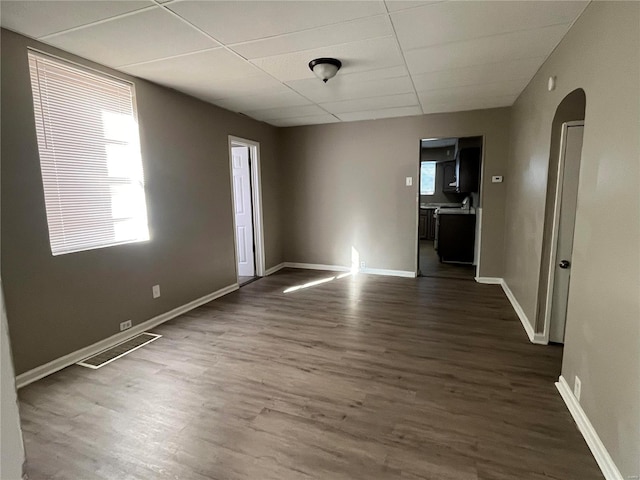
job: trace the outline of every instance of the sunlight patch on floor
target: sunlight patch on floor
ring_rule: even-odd
[[[358,274],[359,270],[359,253],[352,245],[351,250],[351,268],[349,271],[333,276],[313,281],[300,285],[289,287],[282,292],[285,293],[289,293],[308,288],[329,282],[338,279],[342,279],[349,276],[354,276]]]

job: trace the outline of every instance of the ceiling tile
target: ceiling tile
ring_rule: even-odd
[[[378,110],[388,108],[412,106],[419,106],[418,100],[413,92],[408,94],[394,95],[341,101],[337,102],[322,103],[321,106],[331,113],[336,114],[351,112],[371,110]]]
[[[430,5],[442,2],[443,0],[385,0],[386,5],[389,12],[399,11],[423,6]]]
[[[392,18],[402,50],[409,50],[422,47],[523,30],[533,29],[552,25],[569,24],[582,12],[588,2],[576,1],[533,2],[529,1],[482,1],[454,2],[441,3],[394,13]]]
[[[284,82],[307,78],[316,78],[308,66],[309,61],[315,58],[324,57],[333,57],[342,61],[343,65],[339,75],[362,71],[398,66],[403,65],[403,60],[394,37],[383,37],[369,40],[354,42],[281,55],[251,60],[254,64]]]
[[[446,88],[426,91],[417,93],[423,106],[432,103],[440,104],[449,102],[450,103],[473,101],[474,99],[490,97],[519,95],[526,86],[529,80],[527,77],[522,79],[498,82],[485,84]]]
[[[441,71],[415,75],[413,77],[414,84],[418,92],[428,90],[478,84],[491,83],[522,78],[531,79],[545,59],[544,57],[533,57],[535,58],[524,59],[498,63],[492,63]]]
[[[384,109],[342,113],[336,115],[343,121],[352,121],[369,120],[386,118],[421,115],[422,111],[420,107],[412,106],[407,107],[388,108]]]
[[[206,93],[209,99],[229,97],[245,93],[254,93],[251,89],[257,90],[281,86],[279,82],[265,74],[249,63],[222,48],[158,60],[119,68],[126,73],[183,91]]]
[[[234,80],[224,85],[219,85],[216,89],[212,89],[205,85],[201,85],[194,87],[181,88],[180,91],[210,103],[217,104],[219,100],[226,100],[243,96],[270,95],[285,94],[290,91],[286,86],[278,83],[277,86],[264,87],[262,77],[245,77],[247,78]]]
[[[221,1],[209,2],[185,0],[167,4],[169,8],[225,44],[241,42],[274,36],[384,13],[384,4],[380,1]]]
[[[47,43],[81,56],[114,67],[176,55],[214,47],[219,45],[161,8],[161,6],[101,23],[46,38]]]
[[[321,27],[240,44],[234,44],[231,48],[246,58],[253,59],[312,49],[373,38],[393,35],[393,30],[386,14]]]
[[[478,39],[433,46],[404,52],[409,70],[413,75],[424,73],[489,63],[505,62],[525,58],[540,57],[548,55],[566,33],[568,27],[563,25],[492,36]]]
[[[267,121],[275,119],[280,119],[302,117],[316,115],[327,115],[326,111],[316,105],[300,105],[302,106],[285,107],[251,111],[244,112],[249,116],[256,119]]]
[[[152,1],[23,1],[10,1],[2,0],[0,4],[0,17],[2,27],[36,38],[87,24],[154,5]]]
[[[322,115],[308,116],[293,118],[289,118],[270,120],[267,122],[270,124],[279,127],[286,127],[295,126],[312,125],[332,123],[340,122],[337,118],[332,115],[328,114],[324,114]]]
[[[197,97],[209,102],[216,103],[217,100],[245,96],[285,94],[291,90],[286,86],[274,80],[266,74],[247,77],[231,80],[215,82],[215,86],[206,83],[202,83],[196,86],[181,88],[183,92]]]
[[[434,113],[451,112],[503,107],[511,106],[515,101],[518,95],[504,95],[506,96],[501,96],[467,99],[462,99],[450,101],[443,103],[434,103],[423,102],[423,110],[425,114]]]
[[[341,70],[335,78],[331,80],[332,82],[339,79],[349,83],[353,83],[365,81],[369,81],[373,79],[384,79],[407,76],[408,75],[408,71],[403,62],[403,64],[391,67],[386,67],[378,69],[352,72],[350,71]],[[318,79],[314,75],[312,78]]]
[[[284,92],[237,96],[233,97],[215,100],[214,104],[233,111],[244,112],[264,109],[303,105],[308,105],[312,103],[292,90],[288,90]]]
[[[377,78],[375,74],[366,79],[359,75],[355,80],[351,78],[357,75],[338,75],[325,84],[315,77],[313,78],[295,81],[288,84],[295,90],[315,102],[328,102],[360,98],[407,93],[414,92],[410,77],[405,72],[405,76],[388,78]]]

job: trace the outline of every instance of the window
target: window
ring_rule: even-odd
[[[53,255],[57,255],[128,243],[149,240],[143,173],[135,108],[133,84],[93,72],[41,54],[28,52],[37,136],[51,249]]]
[[[423,161],[420,165],[420,195],[432,195],[435,193],[436,169],[436,162],[432,161]]]

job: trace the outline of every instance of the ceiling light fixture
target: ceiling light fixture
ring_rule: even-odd
[[[334,77],[342,65],[342,61],[332,58],[318,58],[309,62],[309,67],[313,72],[316,76],[326,83],[330,79]]]

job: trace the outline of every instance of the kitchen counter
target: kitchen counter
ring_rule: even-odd
[[[468,209],[456,208],[439,208],[435,211],[437,215],[475,215],[476,213],[475,208],[472,207]]]
[[[420,203],[420,208],[423,209],[436,209],[440,207],[453,208],[459,208],[463,205],[460,203]]]

